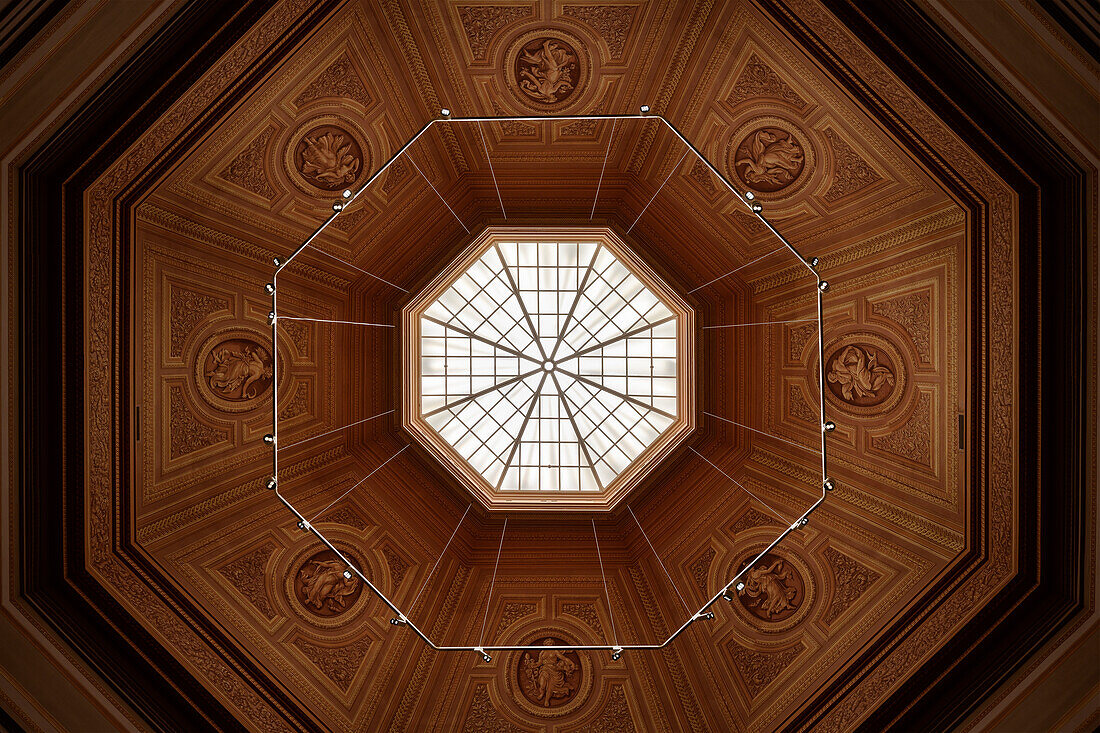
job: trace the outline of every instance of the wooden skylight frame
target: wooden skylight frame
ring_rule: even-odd
[[[491,226],[473,239],[468,247],[402,310],[402,426],[489,510],[518,511],[530,510],[587,511],[611,509],[646,477],[696,426],[695,371],[695,315],[693,309],[646,264],[614,231],[606,227],[580,226]],[[572,490],[546,486],[539,490],[505,489],[489,480],[452,443],[445,439],[425,415],[423,332],[426,311],[487,253],[492,257],[494,248],[516,242],[558,244],[594,242],[606,250],[672,314],[676,340],[675,377],[675,413],[669,424],[619,474],[596,490]],[[562,374],[560,384],[569,378]]]

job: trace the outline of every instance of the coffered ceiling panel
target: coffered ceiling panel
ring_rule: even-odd
[[[838,730],[889,727],[938,682],[927,660],[976,642],[973,622],[997,620],[1004,591],[1034,578],[1038,495],[1021,486],[1023,329],[1037,332],[1019,297],[1028,229],[1016,176],[960,128],[918,75],[851,28],[858,10],[816,0],[741,2],[409,0],[274,1],[242,26],[82,184],[76,224],[84,266],[78,320],[84,438],[80,511],[67,514],[81,554],[65,558],[94,589],[89,601],[156,666],[169,688],[217,726],[270,730]],[[467,490],[488,480],[460,449],[461,431],[426,445],[419,389],[419,311],[445,296],[478,233],[591,232],[599,229],[680,315],[675,438],[629,469],[629,492],[590,506],[524,503],[521,511],[491,511]],[[530,647],[481,655],[431,650],[307,528],[311,523],[437,644]],[[661,652],[607,653],[558,646],[661,643],[743,570],[743,584]],[[721,180],[752,198],[828,282],[819,345],[816,279]],[[826,437],[833,490],[804,526],[772,545],[821,496],[821,414],[837,424]],[[632,114],[643,103],[677,126],[694,150],[656,118],[531,120],[546,115]],[[309,524],[292,515],[265,486],[272,472],[269,433],[277,433],[280,492]],[[529,118],[437,123],[404,147],[445,106],[457,116]],[[272,330],[267,282],[293,252],[278,278],[278,327]],[[300,254],[295,251],[335,211],[339,214]],[[432,377],[453,379],[445,358]]]

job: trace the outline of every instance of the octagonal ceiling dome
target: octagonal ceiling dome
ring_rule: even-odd
[[[612,507],[694,427],[692,371],[694,319],[692,310],[609,229],[589,227],[489,227],[404,309],[404,426],[490,509],[596,509]]]

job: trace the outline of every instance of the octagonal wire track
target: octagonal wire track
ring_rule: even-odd
[[[265,484],[296,519],[299,528],[314,535],[345,566],[344,577],[349,580],[355,575],[395,614],[390,623],[396,626],[406,626],[434,650],[477,652],[488,662],[491,651],[578,650],[607,650],[616,660],[627,650],[659,650],[668,646],[695,622],[715,617],[711,607],[720,599],[733,600],[733,594],[745,588],[742,577],[790,534],[808,523],[808,518],[824,501],[833,484],[828,474],[827,435],[836,427],[825,415],[825,385],[823,321],[823,296],[829,285],[817,274],[817,260],[804,257],[764,216],[762,206],[751,191],[741,192],[671,123],[660,115],[648,113],[648,108],[643,107],[639,115],[567,115],[480,117],[454,117],[445,109],[440,117],[429,121],[408,141],[358,187],[335,192],[339,198],[333,205],[333,212],[287,258],[276,258],[272,281],[264,289],[271,299],[270,321],[272,338],[272,353],[271,378],[273,431],[263,439],[272,447],[272,472]],[[280,361],[278,357],[280,336],[280,321],[318,321],[336,324],[389,327],[393,328],[396,324],[356,323],[281,315],[279,305],[279,275],[308,248],[317,248],[320,235],[393,165],[410,151],[413,145],[435,126],[444,135],[455,125],[475,126],[485,154],[502,213],[507,216],[482,124],[534,126],[543,123],[580,123],[595,126],[602,122],[611,122],[611,132],[606,146],[609,154],[615,137],[615,126],[639,120],[653,121],[671,134],[671,139],[684,147],[684,154],[672,168],[673,172],[690,151],[709,174],[715,177],[751,217],[755,218],[779,243],[778,247],[741,266],[745,267],[776,252],[785,251],[793,255],[816,284],[814,303],[817,317],[782,321],[770,321],[766,324],[753,323],[705,325],[701,328],[771,325],[783,323],[815,323],[817,330],[816,356],[818,365],[816,379],[808,380],[816,383],[819,411],[820,443],[820,494],[807,509],[792,521],[786,520],[741,484],[737,485],[782,520],[784,527],[766,547],[755,555],[712,596],[687,617],[685,621],[660,643],[630,643],[621,641],[615,636],[613,615],[611,615],[613,635],[609,643],[581,645],[506,645],[484,644],[484,638],[478,644],[460,645],[437,644],[392,600],[368,578],[364,571],[314,525],[317,518],[369,477],[363,479],[311,518],[288,499],[280,485],[279,446]],[[410,155],[408,160],[436,195],[463,227],[470,231]],[[398,411],[394,409],[382,414],[365,417],[299,441],[295,445]],[[769,435],[763,431],[721,416],[704,413],[710,417],[749,431]],[[594,214],[608,159],[605,153],[592,204]],[[634,220],[635,225],[672,175],[671,170]],[[399,289],[405,289],[344,261],[344,265]],[[772,437],[805,450],[814,450],[778,436]],[[704,288],[732,273],[731,272],[700,285],[692,291]],[[707,458],[697,455],[732,481],[737,483]],[[425,580],[425,588],[434,571],[434,567]],[[409,611],[417,604],[419,593]],[[659,554],[656,559],[664,569]],[[487,604],[492,602],[492,588]],[[600,557],[601,575],[604,567]],[[600,548],[596,537],[597,555]],[[613,613],[609,602],[608,613]]]

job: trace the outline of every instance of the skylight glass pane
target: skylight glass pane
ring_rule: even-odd
[[[494,243],[425,309],[421,321],[421,416],[496,490],[526,492],[595,492],[604,489],[645,451],[676,418],[677,370],[677,323],[671,310],[605,245],[596,241],[537,241],[524,239]]]

